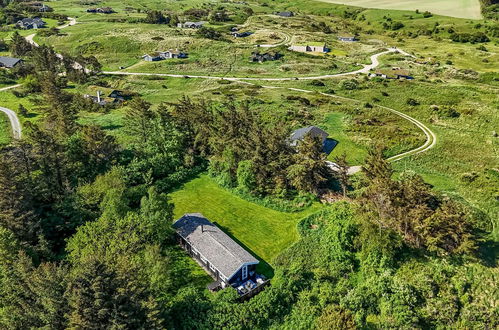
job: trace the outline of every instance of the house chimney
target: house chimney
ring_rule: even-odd
[[[204,231],[204,226],[205,225],[201,224],[201,228],[202,234]]]
[[[97,91],[97,102],[100,103],[101,101],[101,91]]]

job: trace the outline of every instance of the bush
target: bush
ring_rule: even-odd
[[[324,82],[320,80],[312,80],[310,83],[310,85],[315,86],[325,86]]]
[[[412,98],[408,98],[406,102],[408,105],[412,106],[416,106],[420,104],[418,101]]]
[[[222,38],[222,37],[221,33],[216,30],[212,28],[207,27],[203,27],[199,29],[197,33],[198,35],[208,39],[217,40],[221,40]]]
[[[358,89],[359,85],[358,81],[354,79],[350,79],[352,80],[342,80],[339,84],[339,88],[343,90],[354,90]]]

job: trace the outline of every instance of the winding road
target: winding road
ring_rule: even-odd
[[[106,71],[102,74],[111,75],[152,76],[182,78],[217,79],[221,79],[243,83],[251,85],[256,85],[248,81],[287,81],[304,80],[325,79],[360,74],[366,74],[371,70],[379,66],[379,57],[390,53],[399,53],[407,56],[414,57],[414,56],[398,48],[393,47],[375,54],[370,57],[371,63],[358,70],[343,73],[313,76],[298,77],[272,78],[240,77],[226,77],[202,75],[185,75],[161,73],[149,73],[114,71]],[[409,156],[424,152],[435,146],[437,139],[436,135],[425,125],[416,119],[408,115],[394,109],[385,106],[375,105],[378,107],[391,112],[396,115],[411,122],[425,134],[426,140],[424,144],[419,147],[389,158],[388,160],[394,162]],[[13,136],[16,140],[21,138],[21,126],[18,117],[14,111],[0,106],[0,111],[5,113],[9,117],[13,132]],[[314,93],[316,91],[294,88],[271,86],[260,86],[264,88],[282,88],[301,93]],[[332,94],[324,93],[319,93],[324,96],[360,103],[362,101]],[[75,18],[69,18],[69,22],[57,28],[61,29],[77,24]],[[349,170],[349,174],[353,174],[361,171],[361,166],[352,166]],[[33,40],[36,34],[31,34],[25,38],[34,46],[39,45]],[[18,84],[1,88],[0,91],[4,91],[22,86]],[[337,165],[332,162],[328,162],[328,166],[333,170],[337,170]],[[276,45],[259,45],[262,47],[272,47]]]
[[[303,80],[326,79],[345,76],[368,73],[371,70],[379,66],[379,57],[390,53],[400,53],[404,55],[413,57],[413,55],[409,54],[398,48],[388,48],[388,50],[375,54],[370,57],[371,63],[358,70],[343,73],[323,75],[296,77],[267,78],[261,77],[232,77],[222,76],[200,75],[188,75],[160,73],[146,73],[136,72],[114,71],[105,71],[102,73],[109,75],[119,75],[142,76],[156,76],[163,77],[186,78],[215,79],[222,79],[232,81],[288,81]]]

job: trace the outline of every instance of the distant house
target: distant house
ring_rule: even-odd
[[[238,38],[242,38],[247,37],[253,34],[253,32],[233,32],[232,35],[233,37]]]
[[[196,22],[189,22],[179,23],[178,22],[177,27],[184,28],[199,29],[199,28],[203,27],[204,23],[205,24],[207,23],[204,21],[198,21]]]
[[[25,18],[21,20],[20,20],[15,24],[18,28],[27,30],[28,29],[36,29],[45,27],[46,24],[42,19],[38,18]]]
[[[109,101],[102,97],[102,95],[101,91],[97,91],[96,96],[91,95],[87,94],[83,95],[85,96],[83,97],[91,100],[95,103],[101,106],[105,106],[106,104],[110,103]]]
[[[13,68],[18,65],[22,63],[22,59],[0,56],[0,68]]]
[[[146,54],[141,57],[146,61],[160,61],[165,59],[182,58],[187,58],[189,54],[176,50],[170,50],[166,51],[161,51],[150,54]]]
[[[115,13],[115,11],[110,7],[102,7],[100,8],[88,8],[86,11],[89,13],[97,13],[108,14]]]
[[[196,213],[191,214],[186,214],[173,223],[173,227],[176,231],[179,244],[183,248],[213,277],[215,281],[208,286],[210,290],[214,291],[228,287],[233,287],[238,290],[240,295],[248,294],[255,290],[259,291],[267,282],[264,278],[256,273],[256,265],[260,262],[218,227],[207,219],[202,214]]]
[[[312,43],[298,44],[292,45],[289,49],[293,51],[302,52],[325,53],[330,52],[325,43],[319,42],[310,42]]]
[[[32,2],[28,2],[22,3],[27,9],[28,11],[47,12],[52,12],[53,10],[52,8],[46,5],[42,2],[36,1]]]
[[[252,52],[250,59],[251,62],[257,62],[262,63],[266,61],[274,61],[280,59],[282,56],[282,54],[276,53],[268,53]]]
[[[380,77],[386,79],[400,79],[413,80],[414,78],[410,73],[408,70],[406,70],[398,68],[393,68],[389,69],[382,69],[375,72],[369,74],[369,77]]]
[[[358,38],[355,36],[340,36],[339,35],[338,40],[346,42],[353,42],[358,41]]]
[[[323,150],[326,154],[330,154],[338,142],[332,139],[328,139],[329,134],[323,130],[315,126],[307,126],[309,127],[304,127],[296,130],[292,133],[289,140],[292,147],[297,147],[300,142],[308,135],[314,138],[318,138],[321,142],[323,146]]]
[[[277,12],[276,15],[283,17],[293,17],[294,15],[295,14],[291,11],[285,11],[281,12]]]

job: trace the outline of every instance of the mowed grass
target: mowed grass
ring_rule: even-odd
[[[319,0],[321,1],[339,4],[369,8],[400,10],[410,10],[412,11],[418,9],[421,11],[428,11],[441,15],[461,18],[476,19],[481,19],[481,12],[479,0],[386,0],[382,1],[374,0]]]
[[[217,223],[225,232],[238,241],[249,250],[258,258],[270,264],[279,253],[293,244],[298,239],[297,224],[299,220],[319,210],[321,206],[317,203],[302,211],[294,213],[287,213],[274,210],[245,200],[236,196],[219,185],[205,174],[189,182],[181,189],[174,192],[170,195],[175,206],[174,213],[176,219],[187,213],[201,213],[211,221]]]

